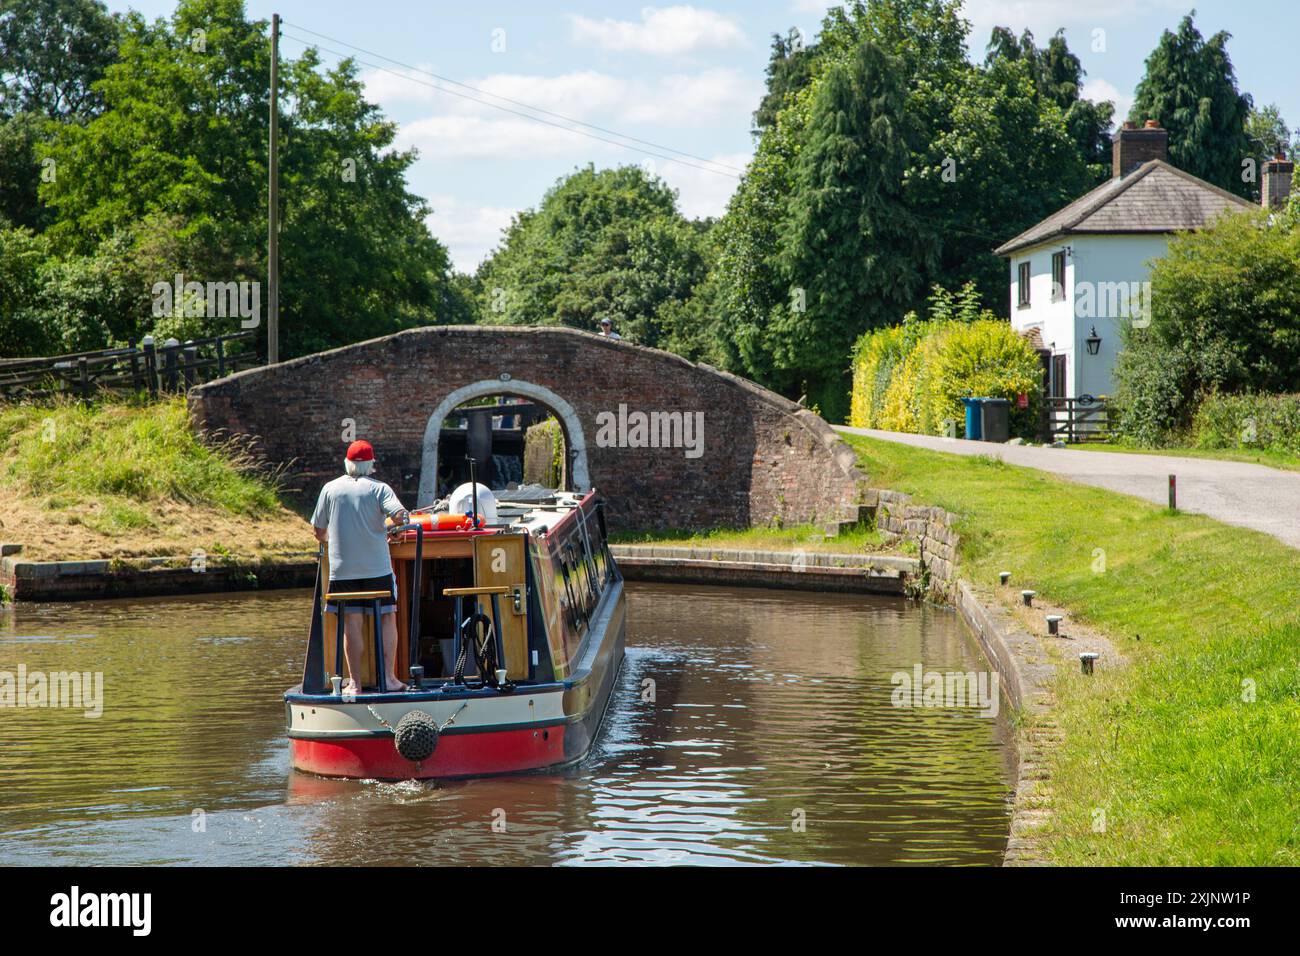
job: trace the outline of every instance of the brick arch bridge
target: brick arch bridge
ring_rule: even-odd
[[[321,483],[341,473],[345,429],[351,419],[356,436],[375,443],[380,474],[408,505],[430,503],[441,420],[458,404],[483,395],[518,393],[549,407],[561,422],[572,461],[571,484],[581,490],[595,486],[607,499],[611,525],[622,530],[835,521],[853,517],[866,489],[866,477],[855,467],[853,453],[819,416],[746,380],[665,352],[562,327],[436,326],[407,331],[267,367],[251,369],[192,389],[188,396],[191,423],[205,431],[254,436],[269,461],[286,465],[290,483],[312,496]]]

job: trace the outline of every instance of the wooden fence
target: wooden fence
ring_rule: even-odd
[[[87,400],[102,390],[123,392],[146,391],[155,398],[160,392],[183,391],[196,384],[262,364],[253,344],[255,331],[247,331],[183,342],[172,339],[158,347],[149,336],[138,346],[39,358],[0,359],[0,399],[11,401],[58,393]]]
[[[1044,397],[1042,430],[1044,442],[1063,441],[1067,443],[1104,442],[1110,439],[1109,409],[1105,399],[1085,395],[1074,398]]]

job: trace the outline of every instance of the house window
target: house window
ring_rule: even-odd
[[[1028,307],[1030,304],[1030,264],[1028,260],[1019,264],[1018,269],[1018,280],[1017,284],[1018,302],[1018,307]]]
[[[1052,254],[1052,301],[1062,301],[1065,297],[1065,274],[1066,270],[1065,263],[1066,259],[1065,251]]]

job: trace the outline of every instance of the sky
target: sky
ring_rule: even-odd
[[[557,179],[591,162],[598,168],[638,163],[678,189],[680,210],[689,217],[720,216],[753,149],[750,118],[762,95],[771,35],[795,27],[812,40],[829,5],[823,0],[703,0],[659,4],[558,0],[541,12],[537,0],[440,3],[397,0],[245,0],[250,18],[263,19],[278,11],[285,23],[282,53],[295,58],[312,42],[328,63],[349,54],[359,61],[369,97],[400,125],[396,146],[418,148],[420,157],[409,172],[410,188],[433,207],[428,227],[449,248],[455,267],[470,272],[495,247],[515,212],[536,206]],[[997,24],[1032,31],[1041,46],[1060,27],[1087,72],[1085,95],[1117,102],[1117,117],[1126,116],[1147,57],[1165,29],[1172,29],[1195,6],[1197,26],[1206,38],[1222,29],[1233,35],[1228,46],[1240,87],[1260,105],[1276,104],[1292,129],[1300,125],[1300,85],[1293,46],[1300,31],[1300,0],[965,0],[972,58],[981,59],[990,31]],[[111,10],[136,9],[150,18],[171,15],[174,0],[108,0]]]

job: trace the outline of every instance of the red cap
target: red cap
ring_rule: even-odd
[[[362,440],[358,440],[351,443],[348,448],[346,455],[347,459],[353,461],[373,461],[375,457],[372,445],[368,441]]]

